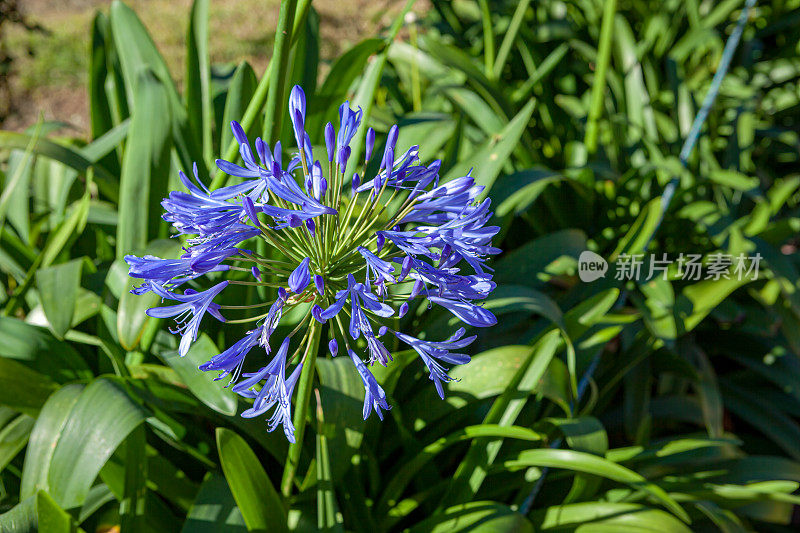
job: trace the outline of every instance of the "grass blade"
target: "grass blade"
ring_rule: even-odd
[[[612,33],[616,11],[617,0],[606,0],[603,14],[595,73],[592,89],[590,107],[588,115],[586,131],[584,141],[588,154],[593,154],[597,151],[598,121],[602,112],[606,83],[606,75],[610,61],[612,38]]]

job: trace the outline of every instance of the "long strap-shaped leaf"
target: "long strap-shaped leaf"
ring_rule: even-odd
[[[277,68],[275,62],[271,60],[258,85],[249,103],[243,116],[239,122],[246,133],[251,134],[253,126],[261,113],[267,99],[272,76],[273,69]],[[300,34],[299,29],[304,23],[311,4],[311,0],[299,0],[290,35],[291,41],[290,49]],[[224,153],[224,159],[231,161],[236,157],[239,149],[238,143],[232,139]],[[218,170],[211,183],[211,190],[225,185],[228,176],[222,171]]]
[[[537,467],[560,468],[604,477],[616,481],[629,484],[638,489],[644,490],[658,500],[669,510],[674,514],[687,522],[692,521],[682,507],[660,487],[649,482],[641,475],[625,467],[593,454],[571,450],[565,450],[544,448],[523,451],[514,459],[503,463],[503,467],[507,469]]]
[[[433,442],[414,455],[410,461],[404,463],[388,484],[377,507],[377,516],[388,516],[389,509],[395,505],[397,499],[402,493],[404,489],[423,467],[444,450],[453,445],[467,440],[485,438],[508,438],[529,441],[540,441],[546,437],[542,434],[524,427],[514,426],[505,426],[497,424],[483,424],[464,427],[452,433]]]
[[[533,391],[549,365],[561,341],[561,332],[554,329],[544,335],[532,348],[529,356],[519,369],[503,393],[495,401],[484,419],[482,424],[498,424],[504,426],[512,425],[527,401],[529,394]],[[440,511],[457,503],[471,500],[478,491],[486,476],[488,468],[496,457],[502,440],[494,438],[474,440],[465,457],[454,474],[452,483],[439,506]]]

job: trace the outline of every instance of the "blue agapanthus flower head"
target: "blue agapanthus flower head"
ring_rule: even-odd
[[[130,276],[145,280],[133,293],[152,292],[175,303],[147,310],[150,317],[176,317],[180,355],[185,355],[197,337],[203,319],[252,324],[242,338],[199,367],[203,370],[218,372],[218,379],[229,377],[234,392],[253,401],[253,406],[241,415],[249,417],[270,413],[269,431],[281,424],[288,440],[295,442],[290,400],[305,363],[317,356],[309,351],[327,331],[329,353],[335,358],[342,343],[365,387],[364,417],[390,408],[386,394],[369,369],[372,364],[390,365],[393,357],[381,338],[394,338],[416,350],[442,398],[443,384],[452,380],[447,367],[469,362],[469,356],[459,352],[476,338],[466,335],[465,327],[487,327],[496,323],[496,317],[480,304],[495,287],[486,257],[501,252],[490,243],[499,228],[486,225],[491,215],[489,199],[478,199],[483,189],[468,175],[439,184],[440,161],[425,165],[418,158],[418,146],[397,148],[398,126],[389,129],[382,154],[375,150],[375,132],[370,128],[366,134],[365,159],[356,165],[360,169],[347,184],[345,173],[352,150],[350,145],[361,123],[362,111],[344,102],[340,108],[338,128],[329,122],[324,129],[325,153],[316,161],[309,134],[305,131],[306,99],[301,87],[295,85],[288,102],[297,150],[284,168],[280,141],[271,149],[260,137],[254,141],[255,152],[238,122],[231,123],[243,165],[217,159],[220,170],[241,180],[236,184],[210,191],[193,168],[194,180],[180,172],[185,191],[174,191],[162,202],[164,217],[185,240],[184,253],[178,259],[126,256]],[[414,306],[422,311],[438,306],[451,313],[463,327],[441,340],[420,339],[404,332],[389,330]],[[237,285],[261,285],[271,297],[267,301],[233,305],[218,304],[226,288]],[[290,334],[277,339],[275,333],[286,313],[296,309],[302,317]],[[253,371],[242,371],[250,353],[264,365]],[[367,178],[364,170],[373,156],[380,158],[377,172]],[[212,275],[216,283],[204,289],[198,277]],[[256,239],[264,240],[267,249],[255,246]]]

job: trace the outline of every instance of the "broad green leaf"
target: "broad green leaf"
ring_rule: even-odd
[[[523,533],[531,533],[535,531],[533,524],[522,514],[500,503],[488,501],[474,501],[451,507],[420,522],[410,529],[409,533],[424,533],[467,532],[484,533],[505,531]]]
[[[320,531],[331,531],[344,532],[343,519],[338,507],[331,470],[330,455],[328,440],[325,429],[323,405],[318,394],[316,413],[317,424],[316,443],[316,476],[317,498],[317,526]]]
[[[35,421],[32,417],[25,414],[21,414],[0,429],[0,471],[4,470],[5,468],[25,446],[28,441]]]
[[[144,280],[126,277],[120,278],[126,282],[125,290],[120,294],[117,312],[117,335],[121,346],[127,350],[134,350],[139,344],[147,327],[151,327],[151,323],[157,322],[157,319],[149,317],[146,313],[147,309],[158,306],[160,298],[152,292],[141,295],[135,295],[129,292],[135,286],[139,285]],[[175,258],[179,253],[180,244],[177,240],[161,239],[151,242],[144,250],[144,254],[152,255],[163,258]],[[119,271],[109,270],[109,277],[114,275],[115,279],[107,280],[107,284],[110,282],[115,283],[116,277],[119,273],[124,273],[127,269],[125,263],[120,263]]]
[[[115,0],[110,7],[110,20],[116,51],[118,55],[124,81],[124,88],[128,102],[133,102],[133,118],[136,119],[136,94],[140,78],[144,75],[157,79],[161,84],[167,100],[168,115],[154,115],[157,121],[171,124],[172,139],[182,166],[188,171],[196,161],[202,176],[206,171],[200,144],[195,142],[194,135],[188,126],[188,117],[168,68],[152,39],[134,10],[119,0]]]
[[[83,359],[69,343],[57,339],[47,329],[31,325],[14,318],[0,317],[0,356],[18,361],[59,383],[82,379],[89,379],[92,375]],[[46,397],[42,397],[39,405],[43,404]]]
[[[565,264],[577,264],[577,259],[581,252],[587,249],[586,238],[585,234],[578,230],[569,229],[552,233],[528,242],[517,248],[506,253],[495,265],[496,273],[496,280],[500,286],[504,284],[519,284],[537,288],[545,283],[544,276],[553,269],[558,270]]]
[[[95,174],[94,178],[102,192],[112,200],[116,200],[118,196],[118,179],[101,166],[97,165],[73,148],[44,138],[37,138],[32,145],[33,153],[55,160],[79,172],[84,173],[92,167]],[[16,149],[25,150],[33,138],[31,135],[6,131],[0,131],[0,147],[8,149]]]
[[[399,497],[406,486],[425,465],[450,446],[468,440],[487,437],[515,439],[527,441],[542,441],[546,436],[526,428],[515,426],[504,426],[496,424],[482,424],[473,426],[467,426],[439,439],[428,445],[413,456],[409,461],[401,463],[397,471],[391,478],[382,496],[378,507],[379,513],[387,512],[391,507],[395,506]]]
[[[245,533],[247,528],[224,477],[218,474],[210,474],[203,483],[193,505],[187,514],[187,518],[182,529],[182,533],[216,533],[222,531],[230,533]]]
[[[577,186],[582,186],[579,182],[571,180],[565,176],[547,169],[527,169],[510,175],[500,177],[494,186],[492,195],[493,205],[497,205],[496,214],[499,218],[510,214],[519,215],[527,211],[549,185],[565,181],[569,181]]]
[[[30,186],[35,158],[31,150],[22,151],[14,150],[8,156],[6,172],[6,179],[3,184],[3,191],[0,197],[0,227],[2,227],[4,217],[14,227],[22,240],[26,242],[30,240]],[[32,148],[33,140],[28,148]]]
[[[192,393],[207,406],[220,413],[229,416],[236,415],[237,403],[236,396],[218,382],[213,380],[214,374],[205,372],[198,369],[199,365],[208,361],[212,357],[221,352],[207,335],[201,334],[198,339],[191,347],[186,355],[182,357],[175,351],[165,352],[161,356],[167,365],[174,369]]]
[[[557,304],[546,294],[524,286],[508,285],[503,285],[496,288],[485,302],[484,307],[491,310],[496,315],[502,315],[507,313],[520,312],[537,314],[545,317],[560,328],[565,329],[562,313]]]
[[[361,445],[365,423],[362,414],[364,387],[358,374],[349,359],[340,358],[330,359],[318,358],[317,365],[321,383],[320,392],[325,414],[325,427],[330,455],[331,475],[333,480],[340,480],[346,470],[351,464],[352,457],[357,452]]]
[[[0,356],[0,404],[25,413],[36,414],[45,402],[49,395],[58,388],[58,384],[47,376],[40,373],[17,361]]]
[[[470,90],[465,87],[450,87],[445,89],[445,93],[449,99],[459,107],[488,137],[499,136],[503,130],[507,125],[507,121],[494,110],[475,92]]]
[[[734,291],[740,287],[753,281],[743,276],[741,280],[732,276],[731,279],[704,280],[685,287],[676,301],[675,307],[677,316],[683,320],[683,329],[679,333],[691,331],[716,307]]]
[[[170,108],[166,91],[163,84],[152,71],[142,70],[137,73],[134,96],[135,108],[124,155],[120,180],[119,220],[117,228],[117,258],[143,250],[150,239],[156,236],[160,217],[154,215],[161,212],[160,201],[166,196],[170,165]]]
[[[70,413],[84,387],[79,384],[70,384],[59,389],[48,398],[37,418],[29,439],[22,471],[20,494],[21,498],[26,498],[33,495],[39,490],[49,491],[48,475],[56,445],[67,421]]]
[[[347,98],[349,89],[357,78],[364,73],[369,58],[384,47],[385,43],[383,39],[372,38],[361,41],[339,57],[332,66],[322,85],[316,93],[309,113],[315,120],[316,127],[310,131],[322,134],[325,122],[330,121],[337,125],[337,114],[338,106]]]
[[[234,139],[230,126],[231,121],[241,121],[249,102],[253,97],[258,81],[252,68],[246,61],[242,61],[236,69],[228,89],[224,107],[222,123],[218,126],[220,133],[220,147],[228,147]],[[254,131],[261,131],[261,123],[255,123],[247,133]]]
[[[636,143],[642,136],[652,141],[658,138],[657,128],[654,119],[653,109],[650,104],[651,98],[643,79],[642,66],[637,56],[636,43],[632,28],[626,19],[618,12],[614,18],[614,31],[613,46],[615,62],[624,77],[624,92],[626,108],[626,118],[630,124],[626,129],[628,140]]]
[[[652,200],[646,204],[631,227],[625,235],[619,242],[615,250],[611,255],[610,260],[613,261],[622,254],[634,255],[643,253],[645,248],[652,238],[660,222],[663,199],[659,197]]]
[[[697,438],[674,438],[659,445],[655,445],[645,448],[641,446],[633,446],[609,450],[605,455],[607,459],[617,463],[631,463],[652,461],[656,462],[672,455],[689,453],[706,448],[711,448],[738,445],[742,443],[734,438],[717,439]]]
[[[534,109],[535,100],[530,100],[508,124],[495,136],[491,138],[466,160],[460,161],[448,172],[444,179],[444,182],[465,175],[471,170],[476,183],[485,187],[484,194],[488,193],[497,177],[506,163],[512,151],[516,148]]]
[[[617,482],[629,484],[637,489],[646,491],[674,514],[686,522],[689,522],[689,518],[684,509],[660,487],[647,481],[643,476],[629,469],[600,457],[587,453],[569,450],[551,449],[524,450],[515,458],[504,463],[505,468],[518,468],[539,467],[558,468],[601,476]]]
[[[104,13],[98,11],[93,19],[91,45],[88,86],[89,104],[89,113],[92,137],[96,139],[112,129],[113,125],[110,104],[106,94],[106,81],[108,74],[108,49],[111,45],[110,28],[108,18]]]
[[[43,491],[38,492],[22,501],[9,511],[0,516],[0,531],[12,533],[36,533],[40,532],[55,533],[84,533],[74,522],[73,518],[58,505],[49,494]]]
[[[148,463],[146,452],[146,430],[142,424],[132,430],[120,446],[120,454],[124,459],[124,486],[119,508],[120,516],[120,531],[141,531],[145,523],[146,513],[146,488]]]
[[[62,339],[71,326],[77,300],[78,290],[80,286],[83,259],[76,259],[68,262],[41,269],[36,272],[37,287],[44,312],[51,330],[57,338]]]
[[[545,419],[546,422],[554,425],[564,436],[569,447],[574,450],[604,456],[608,448],[608,438],[605,428],[599,420],[593,417],[585,416],[571,419],[563,418],[551,418]]]
[[[213,119],[210,83],[210,71],[208,47],[208,20],[209,0],[194,0],[190,13],[190,18],[186,38],[187,58],[186,63],[185,94],[188,129],[196,135],[195,143],[202,148],[206,164],[211,164],[213,158],[212,149],[212,123]]]
[[[661,532],[666,533],[687,533],[691,531],[685,524],[671,515],[661,510],[634,503],[610,502],[597,501],[554,506],[535,512],[533,516],[541,531],[572,531],[586,533],[593,531],[629,533]]]
[[[69,414],[55,448],[48,476],[49,492],[61,506],[68,509],[81,505],[100,470],[117,447],[147,416],[141,406],[134,402],[119,382],[109,378],[97,378],[84,389]]]
[[[231,491],[249,531],[287,531],[287,514],[280,497],[267,476],[257,457],[241,436],[224,428],[217,428],[216,437],[221,466]]]
[[[555,354],[561,340],[561,332],[554,329],[543,336],[530,350],[511,379],[504,383],[503,393],[495,400],[483,420],[483,424],[498,424],[504,426],[512,426],[527,402],[529,395],[535,391]],[[474,497],[478,492],[488,473],[488,468],[493,464],[503,440],[486,438],[473,441],[469,450],[454,474],[452,483],[440,504],[440,508]]]
[[[470,403],[501,394],[520,368],[529,361],[532,350],[531,346],[517,345],[507,345],[482,352],[474,356],[468,365],[460,365],[451,369],[449,375],[455,379],[448,386],[445,401],[441,401],[433,387],[427,387],[422,390],[403,407],[404,416],[420,425],[422,421],[429,423],[453,412],[453,410],[462,408]],[[415,360],[410,365],[422,365],[421,361]]]

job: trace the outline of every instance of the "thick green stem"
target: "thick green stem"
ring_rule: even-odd
[[[288,452],[281,485],[281,489],[284,496],[288,497],[291,493],[301,454],[306,424],[308,407],[316,369],[316,362],[321,334],[321,325],[313,320],[309,328],[309,338],[306,353],[304,357],[304,364],[299,381],[293,423],[295,427],[295,442],[290,444]]]
[[[297,0],[283,0],[281,4],[272,57],[270,63],[275,65],[271,70],[270,74],[269,89],[267,98],[264,131],[264,136],[268,143],[275,143],[279,138],[285,101],[288,60],[292,38],[291,34]]]
[[[487,0],[479,0],[483,28],[484,44],[485,74],[490,80],[493,76],[495,53],[495,43],[494,30],[491,18],[491,11]]]
[[[592,90],[590,106],[584,143],[589,154],[595,153],[597,148],[598,126],[598,121],[601,115],[606,83],[606,75],[610,60],[612,33],[617,1],[613,0],[606,0],[601,28],[596,67]]]
[[[244,131],[249,133],[258,115],[262,110],[267,99],[270,82],[274,68],[275,61],[271,60],[250,101],[240,122]],[[300,34],[299,29],[304,22],[310,8],[311,0],[299,0],[292,31],[290,35],[292,45]],[[237,156],[239,148],[237,141],[233,138],[224,154],[224,160],[233,161]],[[224,186],[229,176],[219,169],[211,182],[211,190]],[[277,56],[273,52],[273,58]]]

